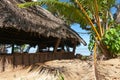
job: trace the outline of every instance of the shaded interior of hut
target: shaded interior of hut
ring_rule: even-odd
[[[72,45],[71,40],[70,38],[70,41],[68,40],[61,39],[59,43],[58,42],[58,38],[53,37],[49,36],[51,37],[45,37],[42,35],[39,36],[37,33],[28,32],[22,31],[24,30],[19,30],[12,28],[0,28],[0,42],[1,44],[0,53],[6,53],[10,54],[15,53],[31,53],[46,52],[54,52],[55,50],[56,45],[59,44],[58,48],[57,49],[58,52],[72,52],[73,50],[74,41]],[[30,52],[30,50],[32,47],[33,51],[31,50]]]

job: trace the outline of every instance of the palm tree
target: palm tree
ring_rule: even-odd
[[[110,29],[108,28],[112,25],[110,24],[109,26],[109,22],[113,19],[109,16],[111,16],[110,12],[110,8],[114,5],[115,1],[116,0],[71,0],[68,2],[61,2],[58,0],[37,0],[40,2],[29,2],[22,4],[19,5],[19,7],[23,7],[22,8],[31,6],[38,5],[46,6],[47,9],[53,13],[56,17],[60,17],[61,18],[65,21],[66,21],[67,24],[78,23],[80,24],[83,29],[90,30],[92,33],[94,37],[95,42],[94,46],[95,44],[96,45],[101,49],[105,56],[107,56],[109,55],[105,53],[110,53],[107,50],[106,46],[104,46],[104,45],[101,41],[101,39],[105,31],[105,30]],[[96,46],[94,48],[94,50],[96,50]],[[87,27],[90,26],[90,28]]]

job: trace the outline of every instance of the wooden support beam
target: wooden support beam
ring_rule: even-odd
[[[73,53],[75,53],[76,47],[75,45],[73,48]]]
[[[62,48],[62,52],[64,52],[65,51],[63,43],[61,47]]]
[[[73,48],[73,53],[75,53],[76,47],[76,43],[75,41]]]
[[[47,51],[49,52],[50,51],[50,47],[47,47]]]
[[[70,52],[69,46],[66,46],[67,50],[67,52]]]
[[[61,38],[59,38],[56,43],[54,50],[54,53],[57,52],[57,49],[61,41]]]
[[[14,52],[14,44],[12,44],[12,47],[11,54],[15,53]]]
[[[73,47],[73,53],[75,53],[76,47],[77,46]]]
[[[15,62],[15,55],[13,53],[13,69],[14,69],[16,65]]]
[[[2,70],[4,73],[5,69],[5,54],[2,59],[2,66],[3,66]]]
[[[25,65],[24,62],[24,54],[21,54],[22,58],[22,66]]]

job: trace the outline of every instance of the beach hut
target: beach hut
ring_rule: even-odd
[[[0,54],[0,64],[2,64],[0,68],[2,72],[8,69],[8,64],[12,64],[12,67],[11,65],[9,66],[14,68],[19,65],[30,65],[38,62],[42,62],[55,59],[60,59],[65,58],[63,59],[69,58],[73,58],[74,56],[76,46],[81,44],[86,45],[86,42],[73,30],[67,25],[66,25],[64,21],[58,18],[57,18],[48,11],[44,9],[39,6],[36,6],[22,9],[18,7],[17,3],[18,4],[22,2],[21,0],[0,0],[0,43],[3,44],[11,44],[12,46],[12,54],[6,54],[4,53]],[[14,46],[15,44],[18,45],[28,44],[32,46],[38,45],[38,50],[35,54],[21,53],[15,53],[14,50]],[[70,53],[69,48],[73,48],[73,51],[71,52]],[[53,51],[49,51],[49,48],[53,48]],[[45,49],[48,48],[48,50],[46,51],[42,50]],[[64,49],[66,46],[66,50]]]

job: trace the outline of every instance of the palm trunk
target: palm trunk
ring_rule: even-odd
[[[97,0],[94,0],[95,4],[95,8],[94,6],[95,10],[96,21],[98,26],[98,31],[101,37],[103,34],[101,24],[99,14],[97,2]]]
[[[101,40],[100,34],[99,34],[94,25],[92,21],[85,10],[84,9],[78,0],[76,0],[76,2],[83,13],[83,15],[84,13],[87,20],[88,20],[93,30],[96,34],[99,40]]]
[[[94,50],[94,56],[93,54],[94,62],[94,66],[93,64],[94,72],[94,79],[97,80],[98,80],[97,69],[96,69],[97,57],[96,59],[97,55],[96,53],[97,47],[97,45],[96,42],[93,50]]]

